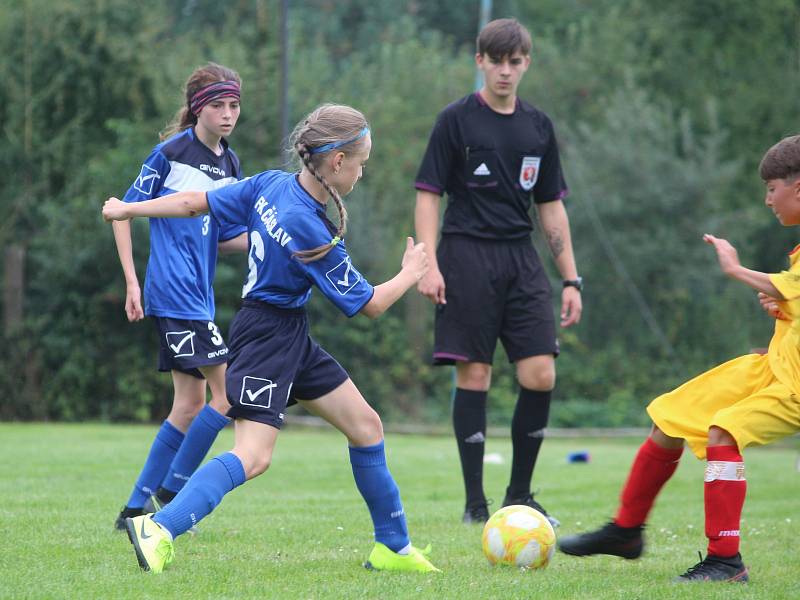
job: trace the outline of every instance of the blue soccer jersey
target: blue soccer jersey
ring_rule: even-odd
[[[191,218],[150,218],[150,253],[144,285],[145,315],[195,320],[213,320],[215,311],[213,288],[218,242],[231,239],[246,231],[245,227],[224,222],[220,223],[208,215]],[[209,191],[226,186],[239,180],[240,176],[238,158],[223,139],[224,153],[219,157],[195,137],[194,129],[190,128],[172,137],[155,147],[142,166],[138,177],[122,199],[127,202],[137,202],[184,191]]]
[[[249,263],[249,274],[243,289],[243,297],[259,300],[281,308],[296,308],[305,305],[309,298],[313,284],[347,316],[354,316],[372,299],[373,288],[352,264],[343,242],[339,243],[322,259],[305,264],[292,255],[296,251],[312,249],[330,242],[336,230],[325,214],[324,208],[300,185],[296,174],[279,171],[266,171],[236,184],[207,193],[211,213],[222,222],[246,224],[250,236]]]

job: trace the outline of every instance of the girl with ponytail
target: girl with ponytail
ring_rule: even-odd
[[[371,513],[376,542],[365,565],[376,570],[438,572],[421,551],[411,544],[399,490],[386,464],[381,419],[360,393],[342,366],[310,337],[305,308],[313,284],[348,317],[361,313],[373,319],[383,313],[426,273],[428,265],[423,245],[408,237],[399,273],[389,281],[373,287],[352,264],[344,243],[348,215],[342,199],[359,182],[372,145],[369,123],[359,111],[347,106],[327,104],[316,109],[297,125],[291,137],[291,146],[301,165],[300,172],[266,171],[226,188],[207,192],[188,192],[130,205],[111,197],[102,209],[105,220],[119,221],[137,216],[192,217],[209,212],[214,220],[247,225],[250,243],[249,270],[243,289],[243,303],[230,328],[230,351],[226,385],[236,429],[234,448],[201,467],[164,511],[127,520],[127,528],[141,567],[158,573],[173,560],[173,540],[213,510],[227,492],[267,470],[287,405],[297,403],[332,424],[346,436],[355,482]],[[338,212],[338,226],[327,219],[326,208],[331,201]]]
[[[173,498],[202,461],[219,432],[230,421],[225,415],[230,407],[225,396],[225,371],[228,349],[214,320],[215,306],[212,286],[218,251],[245,251],[247,247],[246,227],[219,223],[207,215],[184,220],[154,219],[150,220],[150,251],[144,288],[144,305],[133,258],[133,246],[129,221],[114,222],[114,236],[126,283],[125,314],[131,323],[150,316],[159,332],[159,370],[170,372],[174,388],[172,408],[156,435],[130,496],[114,522],[116,529],[125,530],[127,518],[154,512]],[[161,136],[162,142],[155,147],[142,165],[138,175],[124,197],[124,205],[133,206],[154,198],[175,196],[186,190],[210,190],[220,188],[240,180],[239,160],[225,139],[233,132],[240,113],[240,77],[231,69],[212,62],[194,70],[186,82],[183,105]],[[211,401],[206,405],[207,385],[211,392]]]

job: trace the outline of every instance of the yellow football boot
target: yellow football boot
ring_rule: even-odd
[[[428,572],[442,572],[437,568],[425,557],[430,551],[430,545],[423,550],[417,548],[412,546],[408,554],[401,555],[392,551],[382,543],[376,543],[367,561],[364,565],[367,569],[383,571]]]
[[[151,571],[155,573],[161,573],[167,565],[171,563],[174,557],[173,543],[168,534],[151,518],[151,514],[126,519],[126,524],[128,536],[134,547],[139,565],[145,571]]]

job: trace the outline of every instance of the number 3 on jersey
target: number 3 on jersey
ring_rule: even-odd
[[[248,255],[248,259],[249,269],[248,278],[242,290],[242,297],[246,297],[255,284],[257,279],[258,271],[258,263],[264,262],[265,254],[265,248],[263,240],[258,231],[250,231],[251,246]]]

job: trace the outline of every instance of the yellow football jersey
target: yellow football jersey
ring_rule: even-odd
[[[768,352],[771,368],[777,379],[796,393],[800,393],[800,244],[789,254],[790,264],[790,270],[768,276],[771,282],[785,298],[785,302],[781,303],[780,310],[786,315],[787,319],[776,319],[774,334],[770,343]]]

